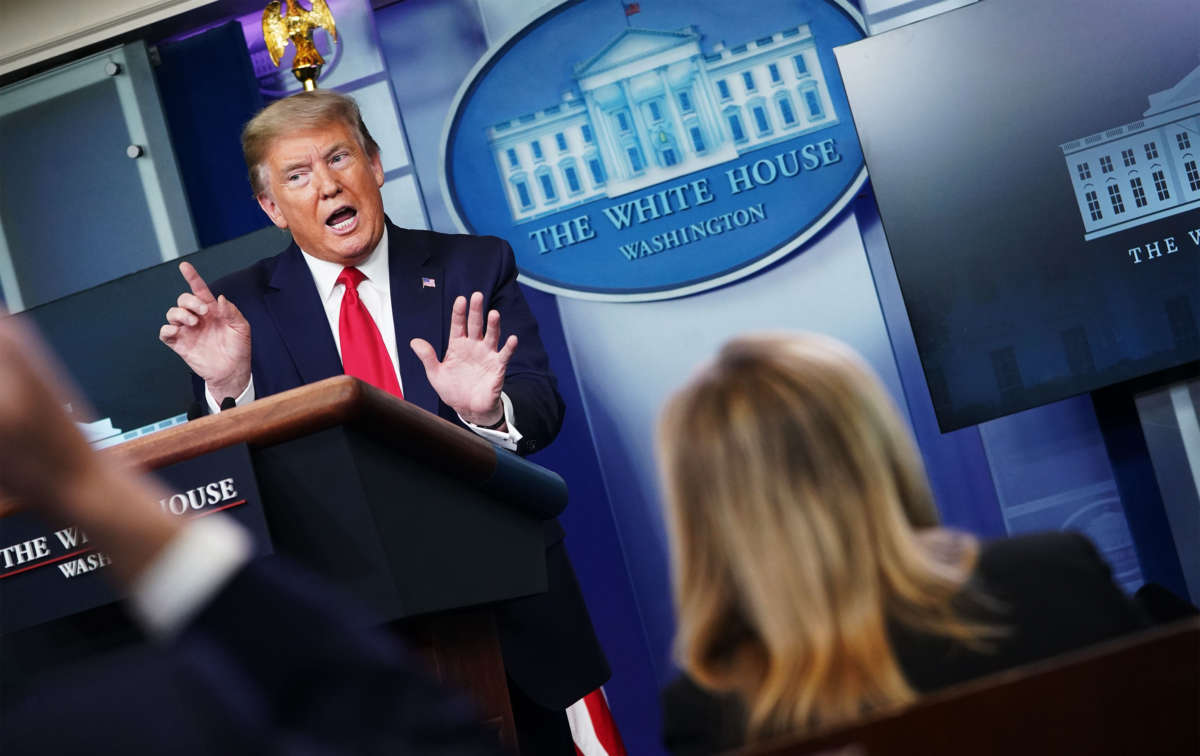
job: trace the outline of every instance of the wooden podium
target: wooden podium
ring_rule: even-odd
[[[274,549],[360,599],[426,660],[436,678],[474,698],[486,722],[515,753],[517,745],[500,648],[489,604],[546,590],[546,572],[543,521],[557,515],[566,505],[566,486],[557,475],[495,447],[466,430],[349,376],[338,376],[125,443],[104,453],[152,470],[234,444],[248,444]]]

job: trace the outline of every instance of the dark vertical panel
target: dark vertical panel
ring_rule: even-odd
[[[1153,467],[1134,401],[1135,390],[1131,384],[1121,384],[1091,393],[1095,409],[1145,581],[1159,583],[1181,597],[1189,595]]]
[[[252,196],[240,144],[241,127],[264,105],[240,23],[233,21],[188,38],[158,46],[161,63],[155,71],[165,115],[201,248],[208,247],[264,227],[269,221]]]

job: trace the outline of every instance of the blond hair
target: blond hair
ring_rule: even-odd
[[[886,626],[890,619],[920,630],[974,643],[992,634],[991,627],[964,620],[950,606],[974,565],[977,544],[971,537],[945,532],[931,540],[913,530],[936,525],[936,515],[923,467],[903,421],[868,367],[846,346],[822,336],[762,335],[739,338],[726,345],[713,363],[670,400],[660,420],[659,445],[672,548],[673,583],[678,619],[677,649],[683,667],[705,688],[738,692],[745,703],[751,737],[836,724],[914,699],[889,643]]]
[[[266,190],[267,178],[264,163],[273,141],[283,135],[308,129],[320,128],[340,123],[346,126],[370,159],[379,154],[379,148],[367,129],[356,101],[350,96],[331,90],[318,89],[299,93],[271,103],[252,118],[243,129],[241,136],[244,157],[254,195],[258,196]]]

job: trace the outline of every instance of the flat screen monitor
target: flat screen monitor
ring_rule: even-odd
[[[1195,361],[1200,354],[1200,7],[1181,0],[1100,3],[1090,0],[986,0],[837,49],[838,59],[898,278],[940,425],[946,431]]]
[[[15,315],[32,323],[54,351],[89,405],[73,408],[76,419],[98,446],[111,445],[184,422],[193,400],[190,371],[180,358],[158,340],[158,330],[165,322],[165,313],[187,287],[178,270],[179,260],[168,261]],[[288,234],[270,227],[185,256],[209,282],[284,249],[290,241]]]

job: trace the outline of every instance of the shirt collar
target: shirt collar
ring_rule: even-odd
[[[385,223],[379,243],[364,262],[356,266],[372,284],[385,293],[390,293],[389,263],[388,258],[388,230]],[[338,263],[316,258],[301,249],[303,257],[309,268],[322,302],[328,301],[336,286],[338,277],[345,266]]]

